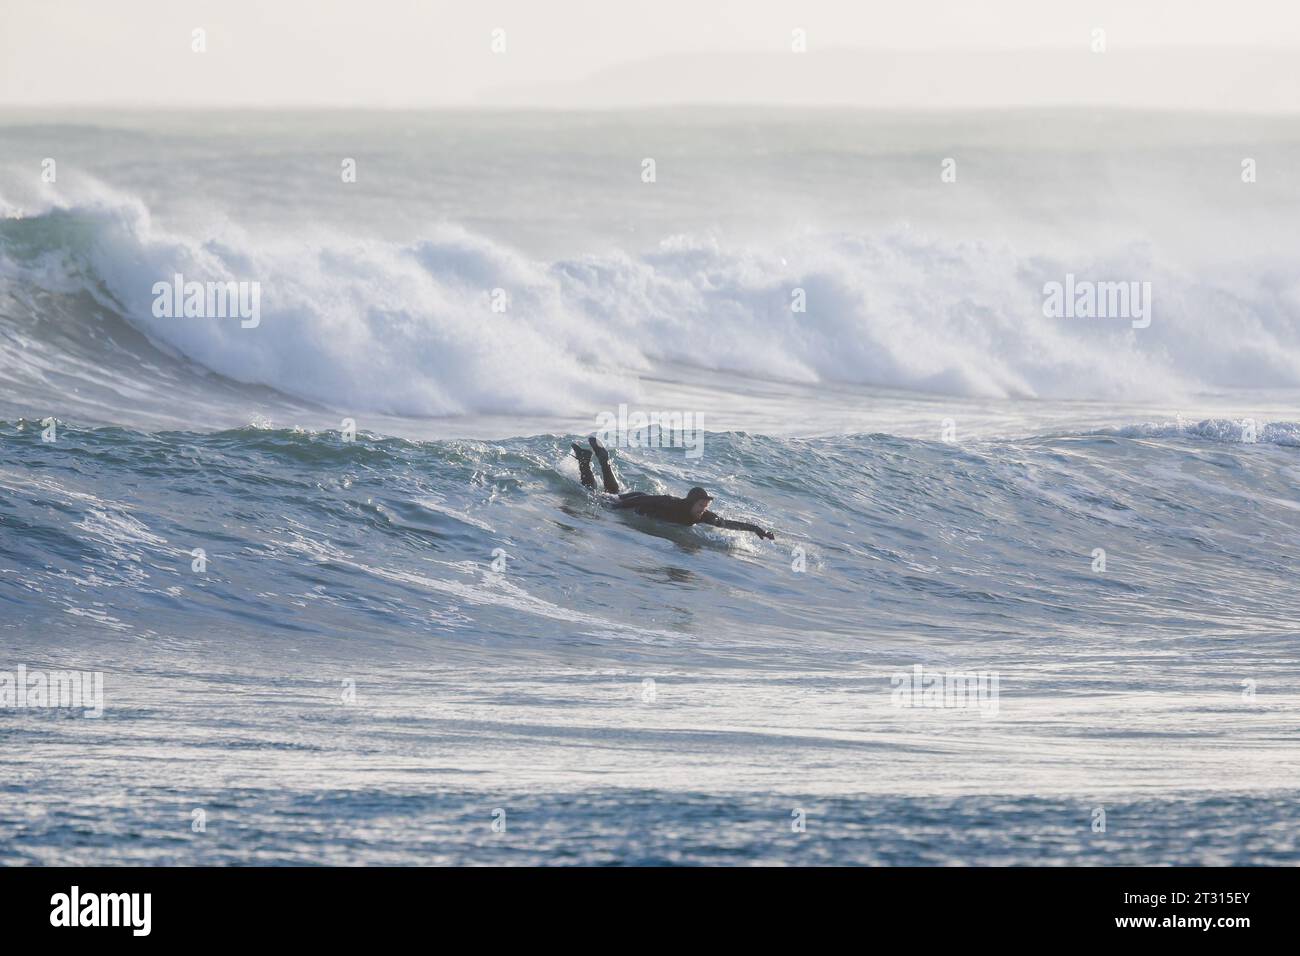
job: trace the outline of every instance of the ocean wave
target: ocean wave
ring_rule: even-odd
[[[1216,418],[1192,422],[1180,419],[1172,421],[1137,423],[1098,430],[1090,434],[1113,435],[1128,438],[1151,439],[1184,438],[1229,444],[1269,444],[1300,447],[1300,422],[1287,421],[1261,422],[1248,418]]]
[[[499,441],[423,441],[251,427],[220,432],[160,432],[68,425],[57,443],[43,442],[37,429],[0,425],[0,449],[13,465],[0,471],[0,524],[7,528],[5,596],[26,623],[45,621],[51,607],[105,609],[137,631],[264,634],[273,621],[328,638],[371,633],[405,641],[456,642],[467,607],[465,642],[555,659],[580,647],[650,654],[671,634],[688,643],[708,634],[710,656],[853,655],[876,640],[920,634],[972,642],[1018,633],[1088,636],[1099,626],[1183,634],[1193,607],[1196,633],[1250,632],[1252,640],[1290,634],[1297,504],[1292,449],[1260,456],[1237,444],[1209,456],[1171,442],[1072,435],[960,445],[882,435],[803,439],[710,432],[707,454],[683,467],[680,450],[618,449],[614,459],[625,488],[680,494],[695,483],[711,490],[718,514],[776,529],[774,543],[718,529],[672,528],[604,507],[579,481],[565,435]],[[1296,434],[1300,423],[1276,423],[1270,435]],[[756,628],[724,624],[737,612]]]
[[[1213,387],[1294,387],[1300,384],[1300,276],[1283,265],[1259,265],[1203,275],[1165,264],[1143,245],[1074,263],[1023,255],[1004,244],[947,243],[903,231],[877,235],[807,235],[737,248],[698,235],[673,237],[643,256],[615,251],[544,263],[453,225],[432,226],[416,241],[397,243],[322,232],[292,240],[254,235],[229,222],[207,235],[186,235],[158,227],[144,202],[99,188],[80,200],[0,201],[0,282],[11,299],[38,313],[56,296],[72,297],[64,321],[84,320],[91,303],[115,314],[165,354],[227,378],[340,410],[423,416],[498,413],[565,414],[636,397],[636,375],[663,361],[795,383],[844,382],[960,396],[1161,400]],[[1068,273],[1153,282],[1153,322],[1141,329],[1124,320],[1044,318],[1042,286]],[[261,316],[254,329],[235,318],[160,318],[153,315],[154,285],[179,274],[194,282],[259,282]],[[31,330],[9,328],[0,342],[6,364],[33,361]]]

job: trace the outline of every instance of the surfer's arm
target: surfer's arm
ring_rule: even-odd
[[[774,533],[763,529],[751,523],[741,522],[722,518],[711,512],[705,512],[702,520],[712,526],[730,530],[746,531],[754,533],[761,538],[774,540]]]

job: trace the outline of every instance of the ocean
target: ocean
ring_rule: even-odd
[[[702,108],[619,112],[0,113],[0,744],[0,864],[1297,864],[1300,697],[1300,268],[1300,119],[1080,110],[935,114]],[[775,530],[775,541],[717,528],[665,526],[612,510],[580,485],[569,445],[616,421],[606,439],[625,488],[675,494],[704,485],[718,514]],[[17,669],[102,674],[102,715],[20,699]],[[158,283],[246,283],[240,314],[165,315]],[[1126,312],[1050,314],[1046,288],[1124,287]],[[671,426],[637,430],[638,414]]]

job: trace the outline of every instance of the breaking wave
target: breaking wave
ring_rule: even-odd
[[[16,379],[82,362],[89,374],[111,375],[97,350],[108,344],[133,349],[139,361],[132,387],[149,388],[148,377],[169,361],[336,409],[417,416],[499,413],[563,414],[634,395],[636,374],[662,361],[796,383],[847,382],[942,394],[983,397],[1161,399],[1218,388],[1300,386],[1300,273],[1285,265],[1222,266],[1211,276],[1161,263],[1148,245],[1077,263],[1024,255],[1004,244],[946,243],[904,231],[872,235],[806,235],[735,249],[708,237],[677,236],[638,256],[618,250],[550,262],[538,261],[455,225],[433,225],[416,241],[397,243],[325,232],[289,239],[254,235],[230,222],[204,236],[171,232],[155,222],[144,202],[101,186],[76,201],[43,199],[20,206],[0,199],[0,362]],[[1125,320],[1044,318],[1042,286],[1068,272],[1101,278],[1151,281],[1153,323],[1140,329]],[[259,282],[261,322],[247,329],[236,319],[154,317],[153,285],[179,274],[189,281]]]

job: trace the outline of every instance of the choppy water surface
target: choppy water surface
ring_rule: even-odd
[[[1300,550],[1300,341],[1295,268],[1246,245],[1203,270],[1164,233],[1140,236],[1136,260],[1079,226],[1088,258],[1043,239],[1045,191],[1014,205],[1001,185],[974,185],[943,234],[945,200],[908,186],[919,231],[851,190],[852,169],[895,177],[917,132],[888,126],[812,131],[806,155],[762,160],[739,180],[772,183],[782,214],[766,220],[737,192],[714,218],[687,194],[626,198],[627,243],[610,246],[618,224],[574,221],[539,170],[517,244],[510,243],[511,202],[484,200],[459,217],[446,182],[401,191],[431,120],[396,117],[373,132],[383,174],[346,235],[333,199],[313,219],[297,189],[251,204],[277,160],[296,168],[344,134],[304,119],[256,135],[289,151],[229,156],[251,133],[139,116],[100,126],[5,123],[0,142],[61,143],[74,155],[63,192],[0,180],[0,552],[0,670],[103,672],[104,716],[46,708],[0,708],[0,861],[8,863],[1295,863],[1300,688],[1295,571]],[[776,542],[713,529],[667,528],[611,511],[578,484],[568,444],[621,404],[697,415],[699,457],[678,448],[616,447],[624,484],[656,493],[708,487],[718,513],[776,529]],[[1044,275],[1120,262],[1164,284],[1152,327],[1051,325],[1037,308]],[[153,280],[202,271],[264,282],[262,325],[158,320],[148,306]],[[993,707],[901,708],[891,691],[914,669],[997,678]],[[645,135],[673,136],[699,170],[720,168],[736,118],[666,129],[660,116]],[[1187,130],[1168,119],[1129,155],[1190,188],[1199,173],[1175,147]],[[597,180],[631,119],[622,117],[568,146]],[[179,149],[212,178],[207,206],[158,170]],[[789,174],[825,156],[795,241]],[[1121,194],[1140,185],[1091,157],[1054,160]],[[539,133],[522,126],[478,184],[501,183]],[[1228,193],[1208,189],[1187,209],[1238,228]],[[1007,211],[992,245],[967,239],[984,206]],[[775,122],[745,126],[751,148],[787,141]],[[479,149],[466,118],[438,162]],[[486,294],[510,287],[513,312],[493,318]],[[672,209],[696,211],[675,238],[662,228]],[[1286,121],[1273,121],[1271,149],[1294,149]],[[399,222],[378,214],[398,195],[414,196]],[[788,310],[794,284],[814,303],[803,319]]]

